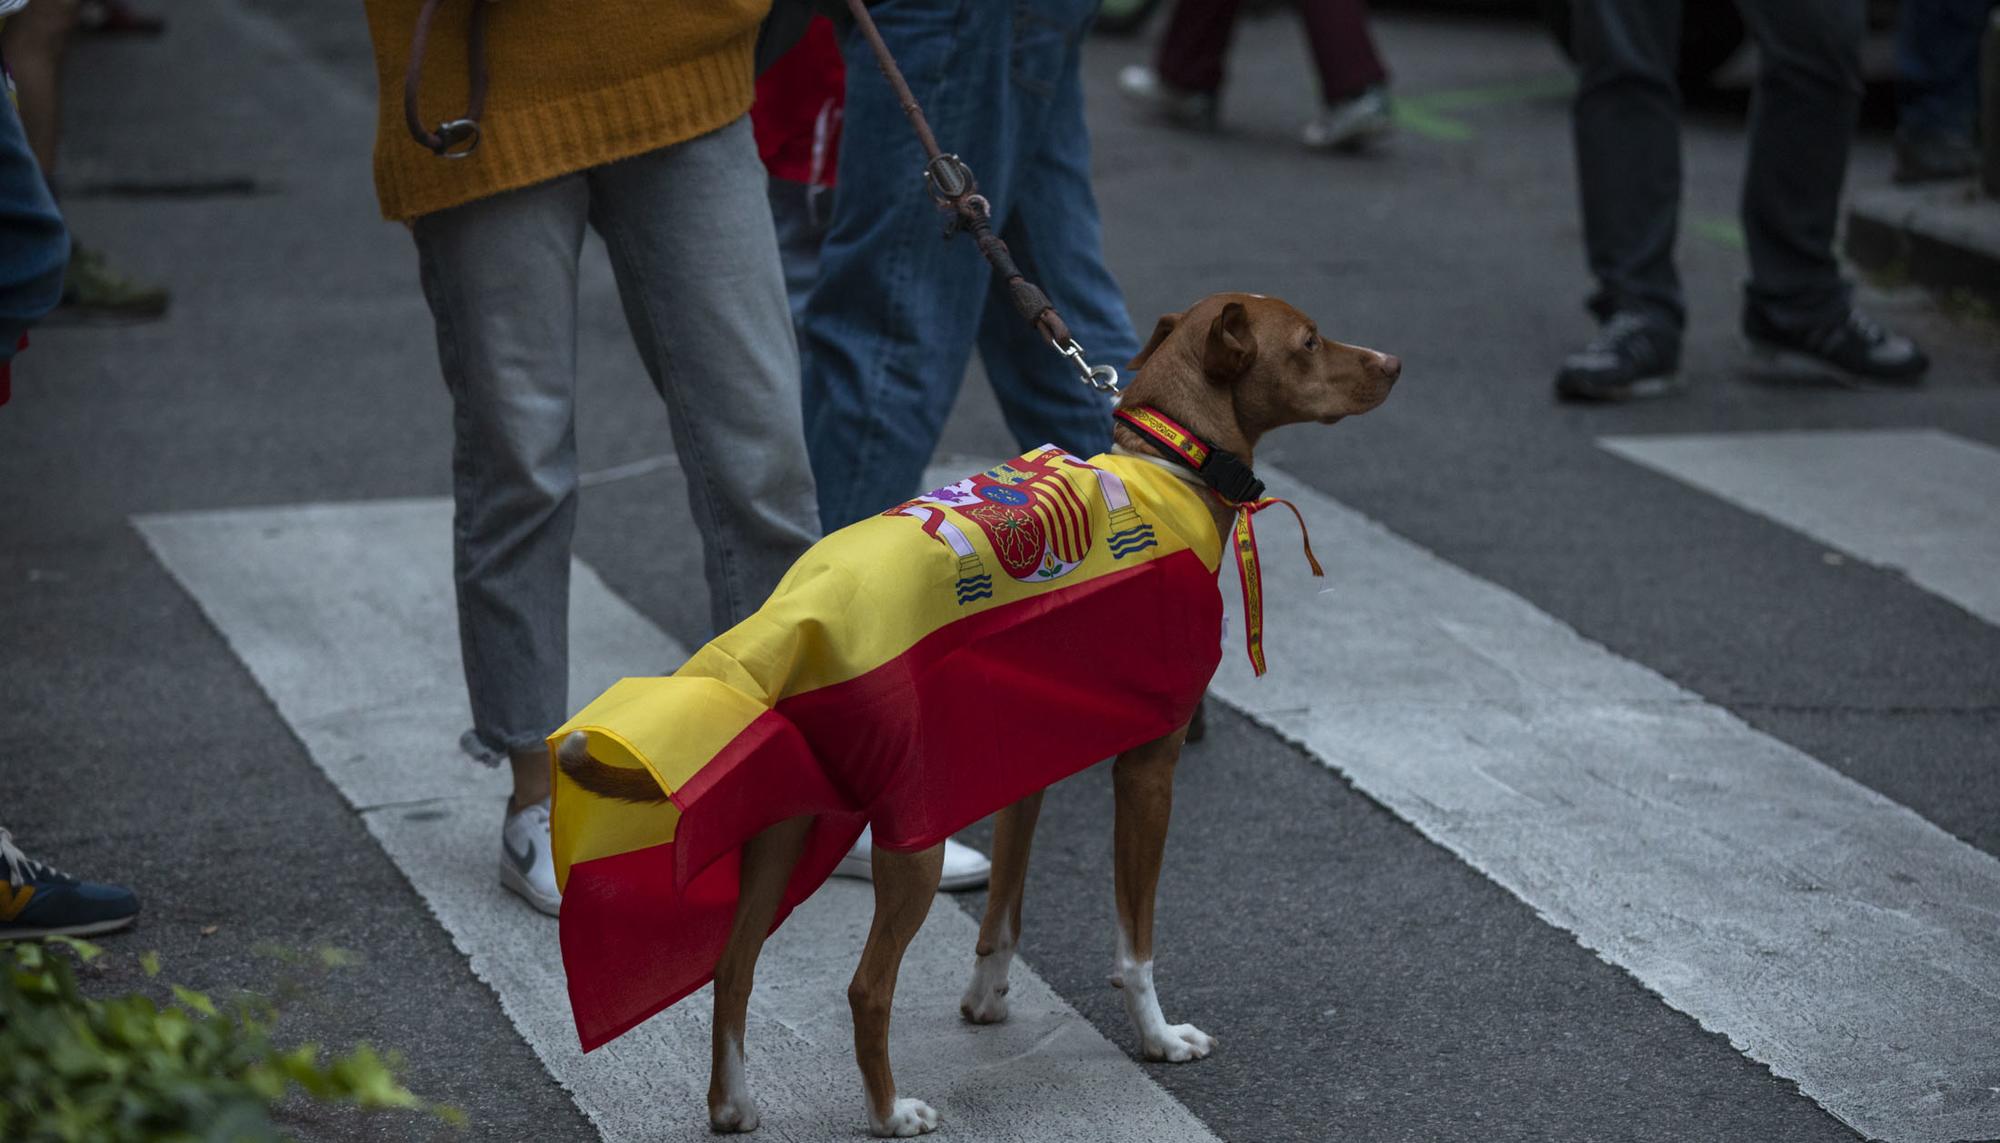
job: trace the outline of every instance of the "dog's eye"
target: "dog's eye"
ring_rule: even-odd
[[[1309,332],[1306,336],[1304,342],[1304,348],[1309,351],[1313,351],[1317,349],[1319,345],[1319,339],[1316,334]]]

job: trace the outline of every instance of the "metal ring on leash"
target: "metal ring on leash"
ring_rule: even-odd
[[[450,159],[463,159],[477,149],[480,141],[480,130],[478,122],[473,119],[457,119],[441,123],[436,130],[436,135],[441,145],[433,151],[438,157]]]

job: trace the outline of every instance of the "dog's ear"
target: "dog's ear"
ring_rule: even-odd
[[[1184,313],[1171,313],[1162,316],[1158,321],[1149,341],[1128,364],[1128,368],[1135,371],[1139,370],[1182,320]]]
[[[1257,352],[1246,308],[1239,301],[1226,304],[1210,325],[1203,353],[1203,371],[1213,380],[1226,384],[1233,382],[1247,370],[1255,359]]]

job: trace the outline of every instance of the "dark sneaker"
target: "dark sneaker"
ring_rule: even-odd
[[[0,940],[28,939],[59,935],[82,936],[111,932],[131,924],[140,910],[135,893],[121,886],[80,881],[28,857],[14,846],[10,832],[0,827],[0,863],[5,865],[6,881],[0,884]]]
[[[47,319],[49,323],[118,323],[148,321],[161,317],[169,305],[169,292],[164,288],[137,281],[112,269],[97,251],[73,245],[70,262],[66,270],[60,303]]]
[[[1911,338],[1891,332],[1858,311],[1850,311],[1844,319],[1803,336],[1784,333],[1753,311],[1746,313],[1743,326],[1754,358],[1763,366],[1780,374],[1828,378],[1844,384],[1910,386],[1920,383],[1930,364],[1927,357]]]
[[[1558,399],[1581,402],[1615,402],[1664,396],[1680,390],[1678,333],[1633,311],[1613,313],[1585,348],[1567,357],[1554,383]]]
[[[1199,130],[1213,130],[1217,127],[1219,99],[1216,93],[1186,90],[1169,85],[1151,68],[1140,65],[1131,65],[1122,69],[1118,76],[1118,87],[1129,99],[1145,107],[1174,125]]]
[[[1898,133],[1895,141],[1896,164],[1892,177],[1897,184],[1913,184],[1971,178],[1978,170],[1979,152],[1971,137],[1940,133]]]

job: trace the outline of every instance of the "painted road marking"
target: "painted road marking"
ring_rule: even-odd
[[[1642,666],[1616,656],[1518,597],[1455,567],[1281,473],[1261,470],[1275,494],[1295,499],[1310,525],[1329,578],[1313,580],[1282,518],[1267,517],[1262,538],[1270,674],[1254,680],[1238,642],[1229,646],[1213,691],[1304,748],[1589,947],[1871,1138],[1914,1143],[2000,1136],[2000,862]]]
[[[1724,248],[1740,252],[1747,250],[1747,240],[1740,222],[1733,217],[1701,214],[1692,214],[1687,217],[1687,226],[1697,235]]]
[[[418,500],[148,516],[136,522],[155,553],[215,624],[306,747],[411,882],[530,1045],[608,1140],[706,1140],[707,997],[695,997],[594,1054],[578,1052],[551,919],[533,913],[497,886],[495,845],[505,780],[458,757],[454,742],[469,720],[462,688],[449,571],[449,502]],[[940,901],[909,951],[900,978],[893,1046],[900,1084],[940,1109],[953,1139],[1031,1143],[1060,1139],[1214,1142],[1215,1136],[1018,960],[1013,973],[1010,1022],[980,1029],[962,1024],[956,1006],[972,964],[977,924],[956,906]],[[866,934],[873,896],[863,884],[835,881],[800,909],[766,948],[751,1012],[749,1076],[765,1117],[759,1139],[818,1140],[858,1137],[866,1125],[844,994]],[[572,703],[579,704],[620,675],[671,670],[685,651],[578,563],[572,591]]]
[[[1463,143],[1476,135],[1474,127],[1449,113],[1567,98],[1575,91],[1574,75],[1564,72],[1471,87],[1399,94],[1392,105],[1392,118],[1405,130],[1438,141]]]
[[[1604,437],[1599,443],[1610,451],[1766,517],[1860,559],[1902,571],[1914,582],[1992,624],[2000,625],[2000,450],[1936,430],[1861,430]]]

